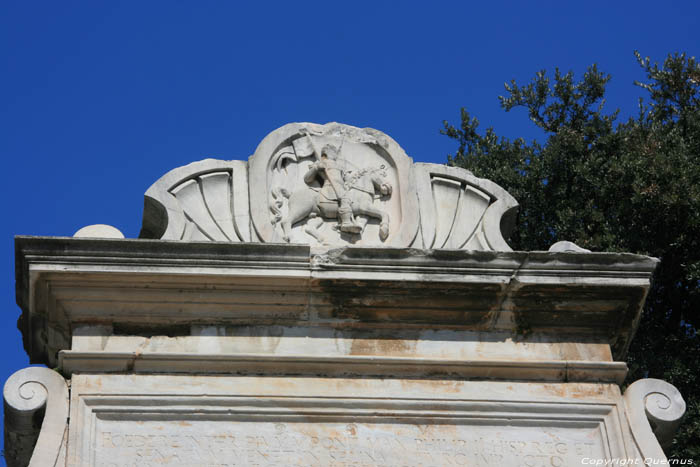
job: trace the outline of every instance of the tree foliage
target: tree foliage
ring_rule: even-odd
[[[595,251],[627,251],[655,256],[661,259],[644,310],[641,324],[628,356],[629,382],[644,377],[663,378],[678,387],[688,403],[687,415],[669,456],[700,459],[700,337],[696,334],[700,321],[700,64],[685,54],[671,54],[659,65],[634,52],[646,78],[636,83],[647,95],[638,101],[638,116],[617,124],[618,112],[604,112],[606,86],[611,77],[592,65],[578,82],[572,72],[563,73],[557,68],[551,78],[545,71],[538,72],[530,83],[522,86],[513,81],[505,86],[507,95],[499,97],[503,109],[523,108],[547,137],[543,144],[499,137],[491,127],[480,133],[478,120],[462,108],[460,125],[456,127],[445,121],[442,133],[458,142],[457,152],[449,158],[449,163],[471,170],[475,175],[491,179],[508,190],[521,204],[515,231],[509,241],[518,250],[545,250],[556,241],[568,240]]]

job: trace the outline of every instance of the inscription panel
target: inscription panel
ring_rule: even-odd
[[[361,421],[335,422],[310,418],[303,421],[213,420],[190,419],[170,420],[125,420],[111,415],[96,417],[91,465],[102,467],[144,467],[167,466],[201,467],[264,466],[336,466],[512,466],[535,467],[581,465],[583,458],[608,458],[610,454],[606,441],[604,424],[595,421],[574,423],[538,421],[530,421],[462,420],[456,424],[407,422],[396,419],[378,423]]]

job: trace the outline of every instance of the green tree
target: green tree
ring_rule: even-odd
[[[655,256],[661,259],[645,307],[641,323],[628,355],[629,372],[628,383],[645,376],[665,379],[679,388],[688,403],[686,418],[668,455],[673,457],[700,460],[700,340],[696,332],[700,323],[700,64],[685,54],[671,54],[660,66],[634,52],[645,75],[645,82],[634,82],[648,93],[645,99],[638,100],[638,116],[617,124],[618,112],[604,113],[606,85],[611,77],[592,65],[578,82],[571,71],[565,74],[556,69],[552,79],[543,71],[538,72],[530,83],[520,86],[514,81],[506,85],[507,95],[499,97],[503,109],[524,108],[532,121],[546,134],[545,144],[498,137],[491,127],[480,133],[478,120],[462,109],[460,126],[456,127],[445,121],[442,133],[458,142],[457,152],[449,157],[449,163],[463,167],[508,189],[521,204],[515,230],[509,241],[515,250],[545,250],[556,241],[568,240],[595,251],[627,251]]]

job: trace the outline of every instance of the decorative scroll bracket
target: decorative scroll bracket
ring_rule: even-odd
[[[68,387],[64,379],[59,373],[44,367],[29,367],[15,372],[4,385],[5,437],[5,456],[8,467],[50,467],[64,465],[65,458],[69,408],[69,396]],[[39,414],[45,409],[43,420],[38,424],[35,415]],[[11,445],[12,451],[8,449]]]
[[[686,410],[686,405],[679,391],[672,385],[662,380],[649,378],[636,381],[628,387],[624,394],[627,418],[636,444],[643,458],[657,460],[667,460],[662,447],[669,446]]]

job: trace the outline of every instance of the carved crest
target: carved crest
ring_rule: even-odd
[[[418,227],[418,199],[410,185],[412,161],[394,140],[379,132],[335,123],[321,125],[304,123],[286,125],[266,137],[249,160],[250,198],[267,201],[267,210],[257,209],[251,213],[255,230],[263,241],[301,243],[381,245],[408,245],[415,237]]]
[[[146,193],[141,237],[193,241],[297,243],[336,246],[351,245],[476,250],[511,251],[505,240],[518,204],[504,189],[488,180],[477,178],[464,169],[437,164],[414,163],[394,140],[380,131],[339,124],[291,123],[267,135],[247,162],[208,159],[174,169],[159,179]]]

